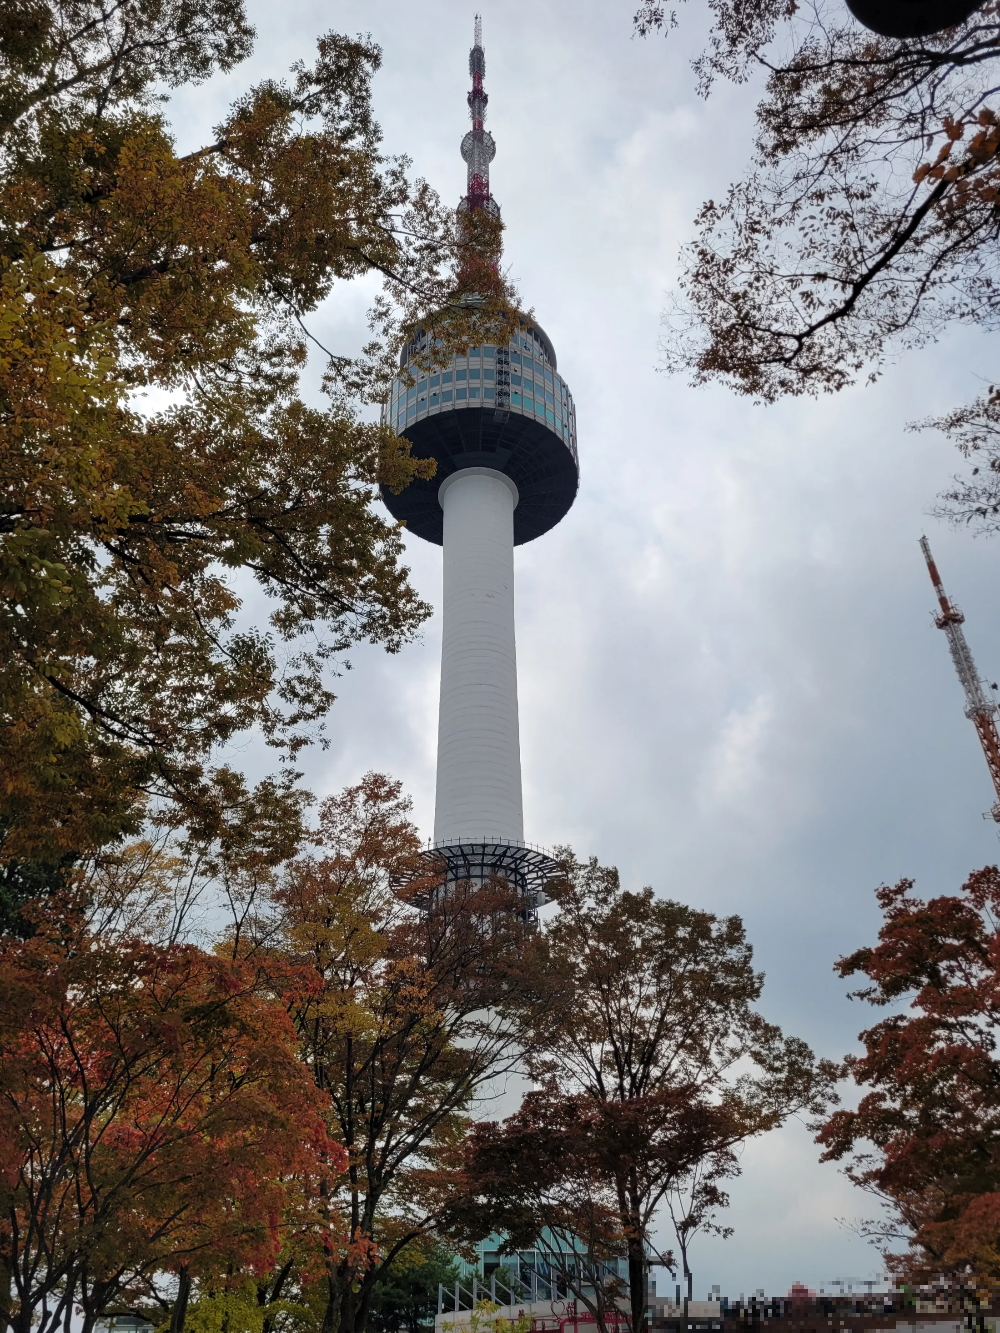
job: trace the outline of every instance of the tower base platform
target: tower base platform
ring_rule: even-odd
[[[444,881],[433,893],[415,894],[410,901],[423,910],[432,910],[437,895],[447,895],[451,885],[467,882],[482,884],[496,878],[503,878],[516,891],[523,904],[518,913],[523,921],[536,921],[538,908],[548,902],[545,885],[560,875],[560,863],[544,850],[524,843],[499,840],[468,841],[464,840],[429,847],[420,854],[425,868],[424,874],[440,873],[443,862]]]

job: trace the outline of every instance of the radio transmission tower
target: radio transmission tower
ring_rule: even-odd
[[[926,537],[921,537],[920,543],[941,610],[935,617],[935,623],[947,636],[952,659],[966,696],[965,714],[975,725],[998,799],[991,808],[991,816],[1000,824],[1000,740],[995,719],[999,708],[996,701],[979,676],[962,628],[965,617],[961,611],[946,595]]]

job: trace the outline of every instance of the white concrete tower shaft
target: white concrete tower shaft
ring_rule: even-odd
[[[516,843],[524,840],[514,617],[513,518],[518,499],[516,484],[501,472],[474,467],[451,474],[440,486],[439,500],[443,513],[443,633],[434,842],[438,844],[485,840]]]

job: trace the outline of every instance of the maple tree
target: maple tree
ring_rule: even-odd
[[[695,62],[700,92],[707,94],[717,77],[743,82],[759,73],[765,79],[751,164],[744,178],[699,211],[696,238],[685,249],[680,300],[666,316],[665,365],[692,372],[695,382],[717,379],[766,402],[787,395],[839,390],[864,373],[876,377],[887,355],[934,340],[951,321],[996,328],[996,204],[1000,182],[1000,103],[997,98],[1000,6],[990,0],[957,26],[923,39],[899,40],[877,36],[856,22],[841,0],[802,6],[791,0],[709,0],[711,38]],[[934,423],[949,431],[978,468],[945,499],[947,513],[986,528],[996,527],[1000,489],[996,443],[1000,404],[992,391]],[[651,0],[635,14],[638,31],[669,30],[679,15]]]
[[[314,1197],[318,1179],[342,1169],[345,1155],[325,1134],[321,1096],[297,1057],[294,1029],[252,969],[187,945],[160,947],[142,940],[93,937],[70,893],[58,910],[50,899],[32,937],[0,941],[0,1276],[0,1325],[17,1333],[51,1333],[79,1313],[86,1333],[114,1301],[133,1298],[164,1272],[178,1275],[174,1330],[181,1329],[192,1277],[238,1264],[245,1270],[269,1269],[283,1242],[283,1219],[293,1197],[303,1196],[315,1231],[325,1226]]]
[[[523,1001],[532,984],[532,930],[518,919],[516,895],[503,883],[456,885],[429,911],[417,911],[412,898],[440,883],[438,869],[421,858],[421,842],[398,783],[371,773],[360,783],[322,802],[314,835],[316,848],[255,885],[256,898],[238,918],[231,945],[239,956],[269,970],[298,1035],[301,1058],[328,1102],[327,1130],[347,1152],[347,1170],[324,1184],[326,1200],[345,1225],[338,1245],[331,1234],[317,1284],[321,1333],[362,1333],[377,1289],[400,1259],[440,1228],[457,1175],[469,1104],[482,1084],[517,1066],[523,1030]]]
[[[854,994],[889,1014],[860,1035],[865,1054],[848,1058],[845,1068],[863,1094],[855,1110],[837,1110],[819,1133],[825,1160],[844,1161],[847,1176],[885,1205],[889,1217],[866,1224],[867,1232],[886,1247],[888,1264],[901,1278],[922,1283],[942,1278],[955,1285],[994,1291],[1000,1279],[1000,990],[1000,870],[992,866],[972,874],[959,893],[924,901],[913,896],[910,879],[876,891],[884,918],[876,945],[860,948],[836,963],[843,977],[861,976],[869,983]],[[890,1247],[902,1239],[907,1248],[893,1253]]]
[[[327,676],[352,642],[368,639],[393,651],[412,636],[428,611],[408,583],[399,530],[370,506],[379,483],[398,489],[433,466],[410,458],[407,441],[357,416],[358,405],[382,397],[402,330],[430,310],[445,341],[512,322],[512,295],[498,266],[500,227],[496,220],[458,220],[423,182],[409,182],[403,161],[385,157],[371,109],[371,81],[381,61],[377,46],[331,33],[287,78],[247,88],[201,147],[180,153],[163,112],[161,93],[233,68],[251,49],[253,35],[240,0],[31,0],[0,15],[0,467],[4,497],[0,511],[0,804],[6,857],[79,855],[137,827],[149,802],[212,837],[233,820],[272,828],[276,860],[290,853],[301,808],[287,781],[248,792],[239,774],[211,766],[213,750],[249,726],[292,755],[313,737],[334,697]],[[328,357],[326,408],[305,405],[298,385],[312,336],[305,319],[341,284],[367,272],[385,275],[386,292],[373,311],[376,339],[359,357]],[[251,580],[269,600],[269,627],[246,627],[236,619]]]
[[[830,1093],[834,1067],[815,1060],[805,1044],[766,1022],[754,1008],[764,985],[738,917],[722,919],[652,894],[622,890],[617,870],[564,853],[563,876],[546,887],[560,911],[545,926],[539,942],[535,1000],[525,1060],[540,1086],[504,1124],[475,1126],[465,1156],[464,1197],[455,1202],[455,1223],[469,1239],[483,1226],[504,1230],[509,1250],[534,1244],[544,1254],[549,1270],[605,1325],[606,1314],[625,1299],[632,1329],[643,1328],[649,1263],[676,1264],[673,1253],[660,1253],[653,1240],[654,1222],[664,1208],[670,1216],[690,1296],[690,1242],[699,1229],[728,1235],[716,1216],[728,1201],[721,1183],[738,1173],[737,1145],[780,1124],[797,1110],[819,1110]],[[626,1260],[627,1278],[619,1277],[620,1258]]]

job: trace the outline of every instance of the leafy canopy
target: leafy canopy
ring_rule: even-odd
[[[532,975],[533,933],[516,917],[517,896],[504,884],[456,886],[430,913],[417,912],[409,898],[441,883],[437,872],[420,857],[421,841],[398,783],[374,773],[321,804],[312,849],[253,886],[230,944],[239,957],[264,969],[297,1031],[301,1059],[328,1101],[328,1132],[348,1153],[347,1171],[328,1183],[325,1196],[333,1213],[344,1220],[344,1244],[324,1250],[316,1277],[323,1333],[362,1333],[381,1285],[441,1228],[458,1175],[470,1104],[481,1085],[517,1066],[523,1029],[522,1008]],[[398,890],[400,880],[410,882],[410,893]]]
[[[540,1086],[502,1126],[475,1125],[465,1157],[464,1196],[455,1200],[456,1227],[465,1240],[484,1230],[503,1229],[513,1250],[536,1241],[563,1282],[600,1322],[624,1300],[635,1331],[644,1326],[648,1264],[652,1255],[673,1268],[674,1254],[659,1254],[653,1242],[654,1222],[663,1211],[670,1214],[684,1272],[690,1283],[689,1246],[698,1230],[729,1234],[716,1215],[729,1202],[721,1183],[740,1172],[736,1148],[748,1138],[771,1130],[796,1111],[820,1109],[830,1089],[831,1067],[816,1062],[805,1044],[768,1023],[755,1008],[764,985],[738,917],[722,919],[643,891],[623,891],[616,869],[564,854],[563,876],[546,887],[559,909],[538,940],[535,1004],[526,1059]],[[627,1259],[627,1283],[618,1277],[617,1258]]]
[[[396,490],[434,466],[410,459],[406,440],[357,418],[356,405],[380,397],[402,322],[436,310],[448,339],[513,319],[510,293],[498,267],[500,226],[459,222],[424,184],[408,182],[404,161],[384,157],[371,109],[371,85],[381,54],[370,41],[328,34],[288,78],[247,88],[201,148],[180,154],[160,104],[161,92],[230,69],[248,54],[253,35],[239,0],[34,0],[0,17],[0,698],[0,814],[10,830],[3,854],[49,857],[88,850],[134,826],[149,800],[210,838],[233,821],[262,828],[275,858],[290,853],[300,808],[287,779],[249,794],[236,774],[211,766],[213,751],[252,726],[290,757],[314,735],[333,699],[326,673],[352,643],[368,639],[394,652],[414,634],[427,612],[408,582],[398,528],[371,508],[377,482]],[[329,359],[326,408],[306,406],[299,385],[310,336],[303,321],[343,282],[373,271],[385,275],[387,290],[373,315],[382,338],[358,358]],[[255,582],[268,601],[268,627],[247,626],[240,607]]]
[[[905,1279],[925,1282],[939,1278],[995,1290],[1000,1276],[1000,968],[1000,870],[991,866],[972,874],[959,893],[923,901],[913,896],[910,879],[876,891],[884,918],[877,945],[862,947],[836,963],[841,975],[868,979],[856,996],[891,1013],[860,1035],[865,1054],[848,1059],[846,1069],[863,1093],[856,1110],[838,1110],[819,1133],[827,1160],[845,1161],[847,1176],[886,1205],[890,1220],[868,1224],[868,1231],[886,1246],[888,1263]],[[907,1248],[892,1252],[901,1239]]]
[[[997,201],[1000,196],[1000,5],[989,0],[961,24],[924,39],[899,40],[877,36],[855,22],[843,0],[798,4],[793,0],[709,0],[710,39],[694,65],[704,95],[719,77],[742,83],[756,74],[764,77],[752,162],[722,199],[705,202],[696,220],[696,237],[684,250],[679,298],[665,316],[665,367],[690,372],[696,383],[717,379],[768,403],[786,395],[837,391],[864,375],[873,380],[889,356],[934,340],[950,323],[965,322],[990,330],[998,327]],[[991,390],[932,424],[949,432],[975,467],[944,499],[944,513],[981,529],[995,530],[1000,509],[1000,398]],[[643,34],[676,25],[679,15],[649,0],[636,13],[635,24]]]

